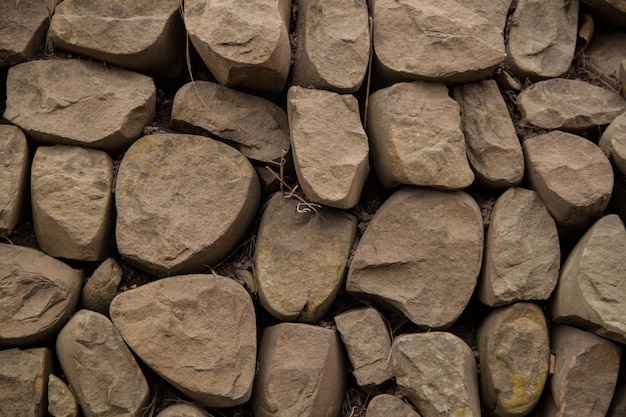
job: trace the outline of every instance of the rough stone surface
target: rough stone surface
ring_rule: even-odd
[[[359,89],[366,73],[369,61],[370,47],[369,14],[366,0],[303,0],[298,3],[298,16],[296,30],[297,43],[295,60],[291,75],[293,84],[302,86],[346,93],[354,92]]]
[[[70,52],[85,55],[122,67],[149,74],[172,77],[176,76],[182,68],[184,53],[184,30],[179,10],[180,0],[150,0],[127,2],[121,2],[114,0],[96,2],[76,0],[65,0],[57,7],[50,23],[50,37],[56,48]]]
[[[584,81],[556,78],[539,82],[524,90],[517,98],[517,104],[522,116],[522,122],[528,123],[544,129],[560,129],[572,131],[582,131],[609,124],[618,116],[626,111],[626,101],[619,95],[601,87],[595,86]]]
[[[78,406],[74,395],[67,385],[59,378],[51,373],[48,382],[48,412],[54,417],[78,417]]]
[[[598,144],[617,169],[622,175],[626,175],[626,112],[625,112],[613,120],[603,133]]]
[[[490,225],[487,231],[483,271],[479,284],[478,295],[481,301],[490,306],[501,305],[524,300],[547,300],[556,286],[559,274],[560,262],[560,247],[556,224],[537,193],[521,188],[510,188],[498,198],[492,211]]]
[[[626,242],[626,232],[622,220],[614,213],[598,220],[579,241],[564,263],[552,303],[552,316],[554,321],[573,325],[584,328],[620,343],[626,343],[626,258],[622,255]]]
[[[116,236],[118,249],[123,256],[138,267],[159,276],[191,272],[199,272],[222,259],[238,244],[254,218],[260,199],[260,188],[256,173],[246,158],[239,152],[227,145],[205,137],[179,134],[157,134],[143,137],[126,152],[119,169],[116,186],[116,203],[117,213]]]
[[[429,332],[418,334],[406,334],[395,338],[392,347],[392,360],[397,383],[401,393],[419,409],[423,417],[480,417],[480,404],[476,371],[476,364],[472,350],[463,340],[449,333],[443,332]]]
[[[369,403],[364,417],[388,417],[392,416],[397,417],[420,417],[420,415],[409,405],[400,399],[392,395],[386,394],[378,394]]]
[[[583,0],[581,1],[591,7],[595,16],[612,25],[621,26],[626,25],[626,2],[623,0]]]
[[[0,415],[5,416],[34,417],[44,417],[47,403],[46,388],[53,364],[53,354],[46,348],[35,348],[24,350],[16,349],[0,350]]]
[[[459,191],[441,191],[432,189],[407,187],[396,192],[381,206],[372,219],[358,245],[348,273],[347,288],[349,292],[368,296],[399,309],[412,321],[423,328],[445,328],[451,325],[463,311],[473,292],[481,266],[483,247],[483,223],[479,207],[469,195]]]
[[[551,329],[551,345],[555,358],[554,374],[549,379],[549,395],[545,396],[546,400],[543,405],[542,416],[548,417],[575,416],[605,416],[610,404],[618,377],[621,349],[607,340],[573,327],[565,326],[556,326]]]
[[[140,417],[149,397],[149,387],[136,361],[113,324],[103,315],[87,310],[79,310],[60,332],[56,342],[56,353],[65,375],[80,404],[85,417]]]
[[[578,136],[558,131],[554,131],[547,134],[539,135],[525,140],[523,144],[527,169],[527,175],[531,188],[537,192],[559,226],[581,229],[587,226],[601,216],[609,201],[614,182],[612,169],[609,161],[599,148],[590,141]]]
[[[507,63],[520,77],[529,77],[533,79],[558,77],[565,73],[573,60],[577,38],[578,26],[578,1],[560,0],[549,1],[519,0],[512,15],[513,24],[509,25],[508,41],[506,49],[507,55]]]
[[[307,89],[295,86],[289,89],[287,106],[293,158],[300,185],[309,201],[347,210],[357,204],[369,172],[369,150],[368,139],[360,121],[358,102],[353,96],[318,90]]]
[[[82,280],[82,273],[51,257],[33,249],[9,244],[0,244],[0,316],[0,346],[24,346],[44,342],[54,337],[74,310],[78,302]]]
[[[318,321],[328,310],[341,289],[350,251],[356,234],[357,222],[354,216],[346,212],[323,208],[318,213],[298,212],[298,201],[294,199],[287,199],[280,192],[271,197],[267,203],[257,232],[255,265],[254,269],[260,304],[274,316],[281,320],[294,320],[312,322]]]
[[[197,406],[191,404],[183,403],[179,403],[170,406],[164,409],[155,416],[158,417],[210,417],[203,409]]]
[[[462,0],[461,4],[468,8],[481,17],[489,21],[504,33],[508,13],[511,2],[511,0]]]
[[[152,80],[147,76],[93,62],[82,60],[51,59],[27,62],[10,68],[7,83],[7,106],[3,117],[17,125],[31,138],[46,143],[85,146],[115,152],[123,151],[141,134],[144,127],[152,121],[155,111],[156,89]]]
[[[266,328],[263,334],[259,354],[259,370],[255,383],[252,405],[255,417],[340,417],[345,393],[346,374],[341,343],[336,331],[306,324],[292,323],[282,323]]]
[[[186,0],[184,14],[185,25],[191,41],[210,71],[221,84],[265,91],[278,92],[283,89],[289,72],[291,54],[289,36],[289,26],[291,14],[291,2],[287,0],[256,0],[241,2],[206,0]]]
[[[387,187],[403,184],[431,186],[450,189],[458,189],[467,187],[473,182],[474,176],[468,163],[458,104],[449,97],[447,87],[440,83],[417,81],[409,83],[398,83],[392,86],[378,91],[369,97],[367,125],[367,131],[370,141],[373,164],[380,182]]]
[[[619,68],[620,62],[626,59],[626,34],[621,32],[609,32],[605,33],[602,32],[594,34],[591,42],[585,50],[585,68],[592,72],[615,89],[619,88]]]
[[[57,146],[39,146],[32,161],[31,176],[31,195],[34,231],[41,249],[51,256],[88,261],[102,260],[111,253],[114,218],[112,187],[113,183],[113,164],[111,158],[106,152],[75,146]]]
[[[376,0],[373,5],[373,18],[375,23],[373,33],[375,68],[379,76],[387,82],[404,81],[418,79],[432,80],[455,84],[478,80],[491,73],[493,69],[505,59],[505,50],[502,29],[476,14],[472,10],[453,0],[445,0],[434,2],[427,0]]]
[[[19,221],[26,192],[29,167],[29,152],[26,138],[22,132],[18,127],[7,125],[0,125],[0,166],[3,168],[0,171],[0,235],[10,234]]]
[[[547,322],[542,310],[538,305],[530,303],[518,303],[493,311],[482,323],[477,334],[477,342],[480,358],[480,380],[483,403],[490,415],[501,417],[522,417],[527,415],[540,399],[549,372],[550,345]]]
[[[290,149],[289,127],[286,112],[270,101],[210,82],[200,81],[186,84],[177,91],[172,108],[172,127],[177,130],[190,133],[208,133],[234,143],[242,154],[248,158],[267,163],[269,161],[279,161],[285,151]]]
[[[388,328],[381,315],[374,308],[360,308],[347,311],[335,317],[335,323],[343,341],[353,368],[353,373],[359,386],[379,385],[392,377],[392,368],[389,359],[391,347],[391,341]]]
[[[114,259],[110,258],[100,264],[86,283],[82,289],[81,298],[83,308],[98,312],[104,315],[108,315],[109,311],[109,307],[111,302],[115,296],[122,278],[122,269]]]
[[[461,113],[461,125],[466,141],[468,159],[476,175],[477,180],[484,185],[495,188],[505,188],[518,185],[522,180],[524,173],[524,160],[521,146],[504,100],[494,79],[477,83],[465,84],[454,88],[454,97],[460,105]]]

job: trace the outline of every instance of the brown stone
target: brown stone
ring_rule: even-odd
[[[61,379],[51,373],[50,375],[47,388],[48,390],[47,394],[48,398],[48,412],[54,417],[78,417],[78,406],[74,395],[70,389]]]
[[[598,144],[613,164],[622,175],[626,175],[626,112],[625,112],[613,120],[603,133]]]
[[[594,16],[605,22],[609,23],[610,25],[621,26],[626,25],[626,2],[623,0],[582,0],[582,2],[589,6],[594,11]]]
[[[21,217],[21,213],[26,191],[29,168],[29,152],[26,138],[20,129],[16,126],[4,125],[0,125],[0,164],[3,168],[0,172],[0,213],[0,235],[11,233]]]
[[[173,405],[169,406],[161,411],[156,417],[211,417],[203,409],[195,405],[181,402]]]
[[[615,89],[619,89],[619,68],[620,62],[626,59],[626,34],[619,32],[601,32],[599,33],[594,33],[592,40],[585,50],[585,68],[592,72]]]
[[[420,417],[418,413],[409,405],[400,399],[388,394],[380,394],[372,398],[367,407],[365,417]]]
[[[104,315],[108,315],[109,311],[109,307],[111,302],[117,293],[122,277],[123,270],[114,259],[110,258],[100,264],[85,284],[82,290],[81,299],[83,308],[98,312]]]

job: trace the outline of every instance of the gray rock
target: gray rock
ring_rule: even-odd
[[[622,175],[626,175],[626,111],[612,121],[603,133],[598,144],[617,169]]]
[[[558,0],[548,2],[529,0],[519,0],[513,13],[509,27],[508,40],[506,47],[507,57],[506,62],[518,76],[527,77],[534,79],[558,77],[565,73],[573,60],[577,38],[578,26],[578,1]]]
[[[180,403],[169,406],[161,411],[156,417],[211,417],[203,409],[197,406],[191,404],[183,403]]]
[[[22,132],[18,127],[7,125],[0,125],[0,166],[2,166],[0,173],[0,235],[6,234],[10,234],[19,221],[26,192],[29,167],[29,152],[26,138]]]
[[[481,17],[489,21],[493,24],[500,30],[504,32],[511,0],[460,0],[459,3],[468,8]]]
[[[359,386],[379,385],[392,377],[392,368],[390,360],[391,342],[387,326],[382,316],[374,308],[356,308],[335,316],[335,323],[345,346],[351,363],[353,367],[353,373]]]
[[[74,311],[78,302],[82,281],[82,272],[73,269],[67,265],[34,249],[8,244],[0,244],[0,313],[0,347],[25,346],[45,342],[54,337]]]
[[[174,99],[172,110],[172,127],[178,131],[199,134],[207,133],[235,143],[240,152],[248,158],[263,162],[279,161],[284,151],[290,151],[289,127],[286,112],[270,101],[213,83],[204,81],[188,83],[178,90]]]
[[[256,213],[260,198],[260,188],[256,173],[246,158],[239,152],[227,145],[205,137],[180,134],[157,134],[143,137],[126,152],[119,169],[116,185],[116,203],[117,213],[116,236],[118,249],[125,258],[138,267],[159,276],[201,271],[219,261],[234,249],[246,232]]]
[[[111,252],[112,246],[114,219],[112,187],[113,183],[113,164],[111,158],[106,152],[75,146],[57,146],[39,146],[32,161],[31,176],[31,194],[34,232],[43,251],[52,256],[72,259],[93,261],[105,259]]]
[[[87,310],[80,310],[70,320],[58,335],[56,343],[56,353],[63,370],[71,387],[77,398],[85,417],[140,417],[150,395],[148,385],[136,361],[113,324],[103,315]]]
[[[303,191],[309,201],[337,208],[347,209],[356,205],[369,172],[369,150],[368,139],[362,126],[357,101],[352,95],[340,95],[336,93],[293,86],[288,91],[287,106],[293,158],[298,179]]]
[[[78,406],[74,395],[70,389],[61,379],[51,373],[47,385],[48,411],[54,417],[78,417]]]
[[[81,298],[83,308],[98,312],[104,315],[108,315],[109,311],[109,307],[111,302],[115,296],[122,278],[122,269],[114,259],[110,258],[100,264],[86,283],[82,289]]]
[[[522,180],[524,173],[524,159],[521,146],[507,108],[496,82],[492,80],[487,80],[479,83],[465,84],[454,88],[454,97],[461,107],[461,125],[466,141],[468,159],[476,175],[477,180],[484,185],[495,188],[505,188],[518,185]]]
[[[296,55],[291,75],[293,84],[304,87],[315,88],[346,93],[350,93],[359,89],[366,73],[369,61],[370,47],[370,37],[368,7],[366,0],[303,0],[298,3],[298,14],[296,30]]]
[[[373,4],[373,15],[374,23],[373,36],[375,68],[379,77],[383,78],[386,83],[419,79],[435,80],[453,84],[479,80],[492,72],[505,58],[505,50],[502,29],[476,14],[472,10],[453,0],[445,0],[434,2],[427,0],[376,0]]]
[[[621,417],[626,415],[626,384],[622,382],[615,390],[613,397],[610,407],[605,417]]]
[[[159,280],[119,294],[113,301],[110,308],[112,321],[126,342],[139,358],[175,387],[189,397],[208,407],[229,407],[243,403],[250,398],[255,370],[256,350],[256,326],[254,308],[251,298],[244,288],[233,280],[222,276],[197,274],[172,277]]]
[[[593,12],[595,17],[608,23],[611,25],[620,26],[626,25],[626,2],[623,0],[582,0],[582,2],[589,6]]]
[[[349,269],[346,287],[349,292],[372,297],[376,300],[399,309],[412,321],[425,329],[433,328],[440,329],[450,326],[464,310],[473,292],[481,266],[483,249],[483,222],[479,207],[469,195],[459,191],[452,192],[423,188],[407,188],[399,190],[384,202],[371,221],[359,243]]]
[[[559,274],[560,262],[560,247],[556,224],[537,193],[521,188],[510,188],[498,198],[492,212],[490,224],[486,236],[484,263],[478,294],[481,301],[490,306],[501,305],[524,300],[547,300],[556,286]]]
[[[615,89],[619,89],[619,68],[620,62],[626,59],[626,34],[621,32],[601,32],[594,34],[591,42],[584,51],[585,55],[585,68],[589,70]]]
[[[401,393],[413,403],[424,417],[480,417],[480,404],[476,371],[476,364],[472,350],[463,340],[449,333],[443,332],[429,332],[418,334],[407,334],[396,337],[393,342],[391,356],[397,383]]]
[[[147,76],[85,60],[52,59],[27,62],[10,68],[7,83],[7,97],[4,118],[22,128],[30,138],[46,143],[85,146],[118,153],[125,149],[141,134],[144,127],[152,121],[155,111],[156,89],[152,80]]]
[[[35,417],[44,417],[47,403],[46,390],[48,379],[53,367],[53,354],[46,348],[34,348],[25,350],[16,349],[0,350],[0,415],[4,416]]]
[[[367,125],[367,131],[370,141],[373,164],[380,182],[388,188],[399,184],[420,185],[451,189],[465,188],[473,182],[474,176],[467,160],[465,140],[461,128],[461,121],[458,104],[448,96],[448,90],[444,84],[418,81],[410,83],[399,83],[376,92],[369,97]]]
[[[257,0],[242,2],[218,2],[203,0],[186,0],[184,14],[185,25],[192,43],[208,68],[220,84],[264,91],[278,92],[283,89],[289,72],[291,54],[289,36],[289,26],[291,14],[291,0]]]
[[[542,393],[548,376],[550,357],[550,345],[547,322],[542,310],[538,305],[530,303],[518,303],[492,311],[482,323],[477,334],[477,342],[480,358],[480,380],[483,403],[490,415],[501,417],[525,417],[538,402]]]
[[[420,417],[420,415],[409,405],[400,399],[388,394],[380,394],[372,398],[367,407],[365,417]]]
[[[283,323],[266,328],[263,334],[259,354],[259,371],[255,382],[252,407],[255,417],[337,417],[341,415],[346,380],[344,360],[340,341],[336,331],[306,324]]]

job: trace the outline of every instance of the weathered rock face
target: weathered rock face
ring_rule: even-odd
[[[79,310],[60,332],[56,342],[56,353],[68,381],[80,404],[85,417],[137,417],[142,415],[142,408],[146,405],[149,394],[148,385],[132,354],[128,349],[118,332],[109,320],[101,314],[87,310]]]
[[[418,334],[406,334],[395,338],[392,347],[392,360],[397,383],[401,391],[420,411],[423,417],[480,417],[480,404],[476,371],[476,364],[472,350],[463,340],[449,333],[443,332],[429,332]]]
[[[325,208],[316,213],[298,211],[298,202],[277,193],[267,202],[257,234],[255,264],[255,272],[260,304],[274,316],[282,320],[293,320],[315,322],[323,317],[340,291],[351,247],[356,235],[356,218],[350,214]]]
[[[423,328],[445,328],[451,325],[463,311],[471,296],[481,267],[483,244],[483,225],[480,211],[475,201],[466,193],[407,187],[395,192],[379,209],[369,224],[357,248],[348,273],[347,288],[349,292],[368,296],[399,309],[412,321]]]
[[[230,146],[205,137],[179,134],[161,134],[142,137],[126,152],[119,169],[116,186],[116,203],[117,213],[116,236],[118,249],[123,256],[138,267],[160,276],[199,271],[219,261],[236,246],[247,230],[256,212],[260,197],[260,187],[254,170],[245,157]]]
[[[108,315],[109,311],[109,307],[111,302],[115,296],[122,277],[122,269],[114,259],[110,258],[100,264],[83,287],[81,295],[81,300],[83,308],[98,312],[104,315]]]
[[[29,169],[29,152],[26,138],[20,129],[14,126],[6,125],[0,125],[0,166],[2,166],[2,170],[0,170],[0,208],[0,235],[10,234],[19,221],[24,200]]]
[[[50,374],[47,387],[48,407],[49,413],[54,417],[78,417],[78,407],[74,395],[67,385],[59,378],[52,374]]]
[[[619,32],[612,32],[604,33],[595,33],[591,42],[585,50],[585,67],[604,81],[616,89],[619,87],[619,68],[620,62],[626,59],[626,34]]]
[[[31,194],[34,230],[38,241],[43,251],[52,256],[81,260],[102,260],[111,252],[114,219],[112,190],[113,176],[113,167],[111,158],[103,151],[74,146],[39,146],[33,159],[31,171]]]
[[[626,25],[626,3],[622,0],[582,0],[582,2],[590,6],[596,16],[613,25],[621,26]]]
[[[234,143],[242,154],[248,158],[262,162],[279,161],[283,153],[290,150],[289,129],[286,112],[270,101],[210,82],[201,81],[186,84],[177,91],[172,108],[172,127],[177,130],[190,133],[208,133]]]
[[[352,95],[341,95],[331,92],[309,89],[294,86],[289,89],[287,106],[294,162],[299,182],[308,200],[333,207],[347,209],[356,205],[369,172],[368,151],[369,153],[368,139],[362,127],[357,100]]]
[[[365,417],[387,417],[391,416],[400,417],[420,417],[418,413],[410,406],[398,398],[388,394],[379,394],[370,401],[367,407]]]
[[[489,187],[500,188],[505,188],[518,185],[522,180],[524,173],[524,160],[521,146],[505,103],[495,81],[489,80],[478,83],[466,84],[454,88],[454,97],[461,107],[461,126],[464,134],[467,147],[467,156],[479,182]]]
[[[202,59],[219,83],[229,86],[234,86],[263,91],[278,92],[283,89],[289,72],[290,60],[289,24],[291,13],[291,2],[287,0],[257,0],[242,2],[227,2],[211,0],[186,0],[184,14],[185,25],[192,43]]]
[[[282,323],[267,328],[263,333],[259,354],[259,371],[256,379],[252,403],[255,417],[339,417],[341,413],[346,379],[343,354],[336,331],[305,324]]]
[[[296,31],[297,43],[295,60],[291,76],[293,84],[302,86],[347,93],[353,92],[359,89],[367,70],[370,51],[370,37],[368,9],[366,0],[304,0],[298,3],[298,17]]]
[[[506,46],[507,62],[519,76],[535,79],[541,78],[558,77],[565,73],[569,67],[574,56],[578,27],[578,1],[558,0],[547,2],[531,0],[519,0],[512,16],[513,24],[509,25],[508,41]]]
[[[527,415],[540,399],[548,374],[549,367],[550,347],[547,322],[540,306],[530,303],[517,303],[510,306],[495,310],[483,321],[477,335],[477,341],[480,357],[480,379],[483,402],[490,415],[506,417],[521,417]]]
[[[489,21],[493,24],[500,30],[504,32],[508,13],[511,2],[511,0],[464,0],[460,3],[481,17]]]
[[[30,138],[46,143],[86,146],[117,153],[127,148],[141,133],[144,127],[152,121],[155,112],[156,90],[153,81],[147,76],[112,67],[106,67],[102,64],[83,60],[54,59],[27,62],[10,68],[7,83],[7,107],[3,117],[22,128]]]
[[[620,173],[626,176],[626,112],[625,112],[613,120],[603,133],[598,144]]]
[[[186,395],[208,407],[228,407],[243,403],[250,398],[256,363],[256,327],[254,309],[250,296],[242,286],[229,278],[211,275],[185,275],[162,279],[119,294],[112,302],[110,310],[112,320],[124,339],[140,359]]]
[[[375,64],[378,74],[386,83],[419,79],[433,80],[456,84],[478,80],[489,74],[505,57],[503,36],[500,28],[476,14],[472,10],[453,0],[444,0],[436,2],[425,0],[376,0],[373,5],[373,17],[374,21],[373,38]]]
[[[70,52],[86,55],[125,68],[154,75],[173,77],[180,72],[183,62],[184,29],[179,11],[180,2],[176,0],[151,0],[128,2],[121,2],[113,0],[93,2],[77,0],[68,0],[61,3],[56,9],[50,24],[49,34],[55,47]]]
[[[191,404],[183,403],[179,403],[170,406],[162,410],[156,417],[208,417],[209,415],[201,408],[197,406]]]
[[[480,281],[478,294],[481,301],[490,306],[501,305],[524,300],[547,300],[556,286],[559,274],[560,262],[560,247],[556,225],[537,193],[521,188],[510,188],[498,198],[492,212],[490,225],[487,232],[483,272]]]
[[[75,309],[78,302],[82,280],[82,273],[51,257],[33,249],[9,244],[0,244],[0,299],[2,303],[0,310],[0,346],[26,346],[47,341],[55,336]]]
[[[461,128],[461,121],[458,104],[448,96],[448,90],[444,84],[418,81],[410,83],[398,83],[392,86],[378,91],[369,97],[367,127],[367,131],[370,141],[373,164],[380,182],[387,187],[403,184],[430,186],[449,189],[458,189],[467,187],[473,182],[474,177],[467,160],[464,137]]]

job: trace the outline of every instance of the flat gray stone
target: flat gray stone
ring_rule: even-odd
[[[622,175],[626,175],[626,112],[615,118],[602,134],[598,144],[612,163]]]
[[[594,33],[592,40],[585,50],[585,68],[589,70],[615,89],[619,89],[619,68],[620,62],[626,59],[626,34],[621,32],[601,32],[599,33]]]
[[[178,403],[167,407],[156,415],[156,417],[211,417],[203,409],[199,407],[192,404],[182,403]]]
[[[27,187],[30,159],[27,141],[23,133],[18,127],[9,125],[0,125],[0,166],[2,166],[0,173],[0,235],[10,234],[19,221],[21,214]]]
[[[594,13],[594,17],[595,17],[612,25],[618,26],[622,26],[626,25],[626,2],[623,0],[582,0],[582,2],[588,5]]]
[[[61,379],[51,373],[50,375],[47,388],[48,412],[54,417],[78,417],[78,406],[74,395],[70,389]]]
[[[409,405],[400,399],[392,395],[386,394],[380,394],[372,398],[367,407],[365,417],[388,417],[392,416],[397,417],[420,417],[420,415]]]
[[[100,264],[85,284],[81,293],[81,300],[83,308],[98,312],[104,315],[109,315],[109,307],[111,302],[117,293],[118,288],[122,278],[122,270],[118,263],[113,258],[109,258]]]

